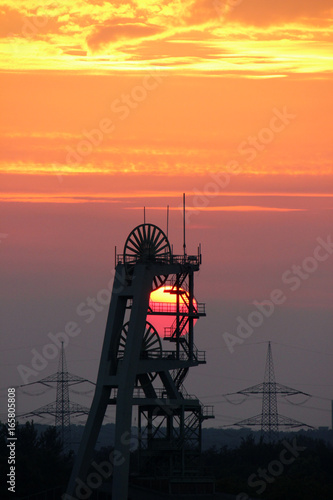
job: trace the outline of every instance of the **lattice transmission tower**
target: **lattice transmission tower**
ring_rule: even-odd
[[[45,405],[30,412],[20,415],[23,418],[39,417],[44,418],[48,415],[54,417],[56,427],[60,428],[60,432],[63,445],[63,451],[68,450],[71,446],[71,416],[80,416],[89,414],[89,408],[76,403],[71,402],[69,397],[70,387],[71,386],[86,382],[95,385],[90,381],[68,372],[63,342],[62,342],[59,359],[57,372],[38,381],[19,386],[21,391],[31,395],[25,388],[38,384],[40,384],[48,388],[52,388],[56,383],[56,400],[49,404]]]
[[[280,427],[291,428],[304,427],[312,427],[294,419],[282,415],[278,413],[277,399],[277,395],[288,396],[303,395],[310,399],[311,395],[278,383],[275,381],[275,377],[272,353],[271,342],[268,342],[268,346],[265,369],[264,378],[264,382],[236,392],[227,394],[224,396],[239,394],[247,396],[262,394],[262,410],[261,414],[249,418],[235,423],[234,425],[241,426],[260,426],[263,439],[266,441],[271,442],[278,438]]]

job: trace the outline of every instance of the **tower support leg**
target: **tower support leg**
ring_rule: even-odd
[[[113,500],[127,500],[130,453],[132,408],[133,392],[137,375],[137,369],[146,322],[146,318],[152,281],[152,276],[143,264],[136,264],[131,282],[120,287],[116,276],[113,289],[117,291],[112,296],[107,324],[95,394],[76,461],[72,473],[66,495],[62,499],[69,500],[83,497],[79,495],[80,487],[87,483],[87,477],[94,449],[107,407],[110,402],[110,392],[112,387],[117,388],[116,430],[113,469],[113,475],[112,496]],[[123,324],[126,310],[126,302],[128,298],[132,298],[132,304],[123,359],[116,359],[117,345]]]
[[[123,459],[121,464],[114,468],[113,475],[113,479],[112,496],[113,500],[127,500],[128,492],[128,480],[129,474],[132,410],[132,405],[133,391],[137,374],[137,366],[141,350],[143,334],[145,328],[152,278],[145,270],[145,266],[141,265],[136,267],[132,285],[133,289],[133,301],[128,329],[124,358],[120,364],[117,376],[119,379],[116,415],[116,427],[115,450]]]
[[[87,481],[87,476],[93,453],[94,447],[98,437],[108,403],[110,393],[110,389],[107,387],[97,387],[95,393],[91,409],[89,413],[82,440],[80,444],[78,455],[73,468],[66,495],[63,498],[63,500],[69,500],[73,498],[82,498],[79,493],[82,488],[82,481],[85,485]]]

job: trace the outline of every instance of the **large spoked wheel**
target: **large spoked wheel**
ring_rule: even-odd
[[[140,354],[140,359],[158,358],[162,356],[162,346],[160,338],[157,332],[153,326],[148,322],[146,322],[142,343]],[[128,331],[128,322],[124,324],[121,332],[118,350],[118,359],[122,359],[124,355],[126,342]],[[156,378],[157,374],[156,372],[148,372],[147,374],[151,382]]]
[[[140,354],[140,358],[145,359],[153,358],[157,358],[161,357],[162,353],[162,346],[160,338],[156,330],[153,325],[146,321],[145,330],[142,342]],[[118,358],[123,358],[124,354],[128,331],[128,327],[129,323],[128,322],[123,325],[120,337],[118,349]]]
[[[135,264],[139,262],[162,262],[170,262],[171,256],[171,250],[169,242],[164,232],[154,224],[143,224],[138,226],[131,232],[126,241],[124,249],[124,262],[127,276],[131,276]],[[163,275],[159,276],[155,276],[153,282],[153,291],[164,284],[167,278],[167,275]]]

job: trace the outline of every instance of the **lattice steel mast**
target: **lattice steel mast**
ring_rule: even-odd
[[[63,344],[62,341],[61,352],[58,368],[58,378],[56,392],[56,408],[55,425],[61,427],[61,433],[62,441],[65,447],[71,442],[70,417],[69,386],[68,385],[68,373]]]
[[[227,394],[226,396],[237,394],[248,396],[256,394],[262,394],[262,410],[261,414],[255,416],[238,422],[233,425],[242,426],[260,426],[263,439],[269,442],[271,442],[277,439],[280,427],[295,428],[305,426],[312,427],[294,419],[282,415],[278,413],[277,402],[277,395],[287,396],[302,395],[309,397],[312,396],[306,393],[275,382],[275,376],[274,369],[271,346],[271,342],[268,342],[268,346],[264,377],[264,382],[233,393]]]
[[[52,387],[52,384],[56,384],[56,401],[52,403],[43,406],[30,412],[20,415],[20,417],[27,418],[36,416],[43,418],[47,415],[52,415],[55,419],[55,426],[59,426],[60,430],[64,451],[70,448],[71,444],[71,415],[75,416],[88,415],[90,408],[74,403],[70,402],[69,393],[69,387],[75,385],[86,382],[95,385],[88,380],[68,372],[63,342],[62,342],[58,366],[58,372],[35,382],[18,386],[22,389],[37,384],[41,384],[48,387]]]
[[[262,404],[261,427],[262,433],[267,435],[269,441],[274,440],[278,434],[278,421],[277,398],[277,390],[276,386],[273,362],[271,347],[271,343],[269,341],[268,346],[263,386],[263,399]]]

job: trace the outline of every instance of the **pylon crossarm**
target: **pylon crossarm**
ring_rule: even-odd
[[[261,384],[254,385],[236,392],[228,393],[222,395],[223,397],[236,395],[239,394],[244,395],[246,396],[250,394],[254,394],[258,393],[259,394],[263,393],[264,389],[264,385],[263,383],[259,383]]]
[[[69,405],[69,410],[71,414],[79,413],[82,414],[88,414],[90,410],[89,408],[79,404],[70,402]]]
[[[32,411],[17,416],[23,418],[28,418],[32,416],[39,416],[43,417],[43,415],[47,415],[55,416],[57,412],[56,403],[52,403],[43,406]],[[86,415],[89,413],[90,409],[84,406],[70,402],[68,411],[65,413],[69,413],[72,415]]]
[[[29,386],[37,384],[41,384],[52,387],[48,384],[54,383],[57,383],[59,379],[59,372],[57,372],[40,380],[18,386],[20,388]],[[71,385],[87,382],[93,385],[97,385],[95,383],[87,379],[85,379],[76,375],[74,375],[68,372],[64,372],[64,377],[70,386]]]
[[[47,382],[51,382],[49,381],[42,380],[38,381],[37,381],[25,384],[22,384],[16,387],[19,389],[33,385],[40,384],[44,385],[48,387],[53,387]],[[54,381],[50,381],[52,382]]]
[[[254,416],[247,419],[242,420],[235,423],[232,425],[244,427],[245,426],[261,426],[261,422],[262,416],[261,414]]]
[[[297,427],[304,427],[313,428],[313,426],[309,425],[297,420],[279,414],[278,417],[278,425],[281,426],[285,426],[294,428]]]
[[[296,395],[300,394],[308,397],[309,398],[313,396],[309,394],[304,392],[287,386],[277,383],[276,384],[276,391],[278,394],[282,394],[287,396],[290,395]]]
[[[257,394],[262,394],[269,389],[273,390],[276,394],[280,394],[288,396],[301,394],[305,396],[312,397],[311,395],[302,391],[274,382],[270,383],[271,382],[264,382],[232,393],[228,393],[223,395],[224,397],[234,395],[240,394],[244,395]]]
[[[279,414],[277,424],[280,427],[288,427],[292,428],[303,427],[313,428],[314,427],[302,422]],[[233,425],[242,427],[247,426],[262,426],[262,415],[261,414],[242,420],[235,423]]]
[[[255,394],[261,394],[264,392],[265,388],[263,383],[262,383],[255,385],[236,392],[232,394],[240,394],[244,395]]]
[[[56,407],[54,403],[52,403],[43,406],[34,410],[33,411],[18,415],[18,417],[24,418],[28,418],[34,416],[38,416],[44,418],[46,418],[43,416],[49,414],[47,415],[55,416],[56,414]]]

